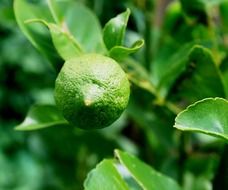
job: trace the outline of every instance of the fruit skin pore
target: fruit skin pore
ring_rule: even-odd
[[[76,58],[65,62],[55,82],[55,90],[54,95],[57,106],[69,123],[77,127],[84,129],[97,129],[106,127],[113,123],[117,119],[118,119],[127,106],[130,93],[130,87],[129,82],[125,73],[116,61],[108,57],[97,54],[85,54]]]

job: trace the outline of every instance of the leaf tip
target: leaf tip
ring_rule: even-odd
[[[14,127],[14,130],[17,131],[23,131],[23,127],[20,126],[22,125],[16,125],[18,126]]]
[[[127,7],[126,12],[129,16],[131,13],[131,12],[130,8],[128,8]]]

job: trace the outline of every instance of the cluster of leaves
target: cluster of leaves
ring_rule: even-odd
[[[173,1],[166,8],[158,1],[125,1],[120,5],[131,8],[108,21],[104,15],[98,9],[104,9],[107,4],[94,2],[94,13],[81,3],[73,1],[39,1],[39,3],[29,3],[25,0],[14,0],[14,9],[17,22],[26,36],[35,47],[46,56],[57,73],[65,60],[86,52],[93,52],[105,54],[117,60],[126,72],[132,85],[131,99],[125,114],[115,123],[107,129],[91,132],[85,132],[70,127],[58,111],[53,103],[42,102],[31,108],[26,118],[16,129],[21,130],[31,130],[53,126],[40,132],[32,132],[28,144],[34,149],[33,154],[44,163],[55,157],[60,158],[48,167],[54,169],[59,181],[53,181],[49,184],[40,184],[56,188],[79,188],[88,170],[105,157],[110,157],[115,148],[138,154],[150,167],[130,154],[115,150],[116,159],[103,160],[96,168],[89,173],[84,185],[84,189],[155,189],[174,190],[178,189],[191,190],[196,189],[209,190],[213,187],[219,189],[227,187],[226,181],[227,163],[225,159],[227,155],[228,127],[228,66],[227,62],[228,2],[224,0],[216,0],[212,1],[200,0],[189,1],[185,0]],[[70,165],[56,167],[57,163],[64,163],[69,159]],[[103,23],[107,22],[102,30],[95,12]],[[180,130],[200,132],[205,134],[183,132]],[[127,27],[129,18],[131,26]],[[51,96],[46,99],[52,101]],[[45,174],[50,177],[55,175]],[[128,55],[135,52],[133,56]],[[70,171],[70,175],[65,174]]]

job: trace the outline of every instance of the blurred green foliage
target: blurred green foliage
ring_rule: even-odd
[[[176,1],[154,0],[77,0],[93,11],[103,26],[113,17],[129,8],[132,12],[126,32],[124,43],[129,48],[134,41],[143,38],[145,42],[144,48],[129,58],[126,62],[121,64],[128,74],[132,84],[131,98],[128,108],[121,118],[111,126],[105,129],[91,132],[82,131],[64,124],[41,130],[26,132],[14,131],[14,127],[23,121],[30,107],[34,104],[54,105],[53,92],[54,84],[57,74],[50,63],[36,51],[19,29],[15,20],[12,0],[0,0],[0,169],[0,190],[39,190],[43,189],[64,190],[83,189],[82,185],[88,172],[104,158],[113,157],[113,149],[118,148],[136,154],[144,161],[160,172],[173,178],[186,190],[199,190],[224,189],[228,188],[227,145],[215,138],[200,134],[184,133],[173,128],[176,114],[190,104],[203,98],[219,96],[224,98],[228,98],[228,22],[228,2],[224,0],[207,1],[203,0],[194,0],[195,3],[185,0]],[[192,47],[196,44],[206,49],[206,56],[196,61],[193,55],[189,57]],[[31,2],[43,4],[47,1],[30,0]],[[59,56],[56,60],[59,65],[63,64]],[[208,71],[211,75],[207,75]]]

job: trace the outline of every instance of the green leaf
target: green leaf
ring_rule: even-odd
[[[93,170],[88,174],[87,178],[84,183],[85,190],[104,190],[108,189],[113,190],[118,190],[122,189],[127,190],[133,189],[158,190],[156,189],[163,190],[182,190],[179,186],[175,181],[168,177],[163,175],[155,170],[132,155],[126,153],[119,150],[115,150],[115,155],[120,164],[113,160],[104,160]]]
[[[186,109],[177,115],[174,127],[181,130],[186,131],[191,131],[204,133],[210,135],[224,139],[228,142],[228,101],[224,99],[220,98],[209,98],[196,102],[195,104],[191,105]]]
[[[95,15],[87,8],[83,5],[79,3],[75,2],[71,0],[67,1],[60,1],[48,0],[48,6],[44,4],[33,4],[29,3],[25,0],[16,0],[14,4],[14,9],[17,21],[21,29],[36,48],[46,55],[50,62],[56,66],[60,59],[58,53],[65,59],[71,58],[81,53],[81,51],[103,53],[107,51],[103,42],[102,35],[101,27],[99,22]],[[39,23],[46,23],[51,31],[51,35],[47,28]],[[32,22],[36,20],[39,20],[43,22]],[[55,47],[57,50],[56,52]]]
[[[130,14],[130,9],[127,9],[126,11],[118,15],[114,18],[113,18],[109,21],[106,24],[103,30],[103,38],[106,46],[109,50],[116,46],[121,46],[123,43],[124,36],[126,31],[127,24]]]
[[[167,95],[174,82],[185,69],[188,58],[188,56],[194,44],[195,43],[187,43],[175,52],[173,52],[174,47],[167,47],[161,52],[159,52],[159,56],[156,58],[152,64],[152,70],[151,77],[152,81],[157,88],[160,97],[165,98]]]
[[[163,190],[180,190],[179,186],[175,181],[168,177],[158,172],[152,168],[148,165],[144,163],[134,156],[124,152],[117,150],[116,149],[115,154],[116,156],[122,165],[126,167],[129,172],[132,176],[143,189],[147,190],[158,190],[156,189]]]
[[[17,130],[32,130],[44,128],[53,126],[61,124],[67,124],[67,121],[63,118],[62,114],[58,111],[56,107],[51,105],[34,105],[29,111],[24,121],[19,125],[14,128]]]
[[[115,166],[115,162],[112,160],[104,160],[99,164],[98,164],[96,168],[89,173],[86,180],[85,179],[84,186],[85,190],[129,190],[129,188],[127,186],[127,185],[121,177],[121,176],[118,172]]]
[[[48,26],[50,30],[53,42],[60,56],[65,60],[68,60],[77,57],[77,56],[82,54],[82,50],[79,44],[76,40],[69,32],[65,31],[55,24],[49,24]]]
[[[51,23],[47,23],[45,20],[37,19],[32,19],[26,21],[27,24],[31,23],[38,22],[42,24],[47,27],[50,31],[51,37],[55,47],[60,56],[65,60],[73,59],[73,58],[77,57],[82,54],[82,49],[79,44],[73,36],[68,32],[66,28],[62,28],[56,24]]]
[[[91,52],[104,53],[107,51],[104,44],[102,37],[102,30],[99,22],[96,16],[94,13],[82,4],[78,2],[76,2],[72,0],[67,0],[69,1],[50,1],[49,6],[55,18],[58,22],[58,25],[64,28],[66,28],[79,43],[84,51],[88,53]]]
[[[36,48],[46,56],[49,61],[53,64],[54,68],[58,68],[61,66],[59,65],[55,65],[58,64],[61,60],[61,59],[55,49],[48,30],[43,26],[39,23],[34,23],[26,24],[25,21],[33,19],[39,19],[44,20],[47,22],[54,22],[53,18],[47,6],[43,5],[36,5],[28,3],[27,2],[26,0],[15,0],[14,3],[14,10],[16,19],[18,24],[20,28],[26,36],[34,46]]]
[[[139,40],[135,42],[130,48],[122,46],[115,46],[111,49],[109,53],[110,57],[115,58],[113,59],[119,60],[123,59],[129,55],[130,54],[137,52],[144,44],[144,40]]]
[[[185,71],[180,75],[175,84],[175,85],[169,95],[172,96],[172,100],[176,102],[184,102],[188,105],[204,98],[211,97],[225,97],[224,88],[221,75],[210,50],[201,46],[195,45],[191,51],[187,62]]]

